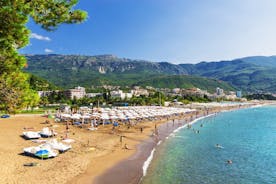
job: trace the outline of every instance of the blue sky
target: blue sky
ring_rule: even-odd
[[[88,55],[111,54],[121,57],[136,59],[143,59],[153,61],[166,61],[174,63],[194,63],[202,61],[208,61],[227,60],[241,57],[257,55],[276,55],[276,0],[79,0],[79,4],[76,7],[87,11],[89,15],[87,21],[81,24],[71,25],[61,25],[55,32],[47,32],[31,21],[27,24],[32,32],[29,46],[26,47],[19,52],[26,54],[45,54],[49,53],[62,54],[75,54]]]

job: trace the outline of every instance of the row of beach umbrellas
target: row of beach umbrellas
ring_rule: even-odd
[[[151,106],[136,106],[134,107],[128,107],[106,108],[100,108],[95,110],[95,108],[91,113],[81,114],[80,113],[74,114],[67,114],[65,113],[61,114],[57,114],[57,117],[64,119],[79,120],[91,119],[110,120],[127,120],[136,119],[153,118],[161,116],[167,116],[183,114],[192,112],[196,111],[194,109],[182,108],[167,107]]]

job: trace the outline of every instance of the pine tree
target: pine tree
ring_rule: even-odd
[[[66,23],[70,24],[73,23],[80,23],[86,19],[87,13],[80,10],[74,10],[73,8],[78,2],[78,0],[0,0],[0,110],[4,110],[8,112],[14,112],[18,109],[28,106],[32,106],[38,103],[38,97],[34,90],[31,90],[28,81],[28,75],[22,72],[22,68],[26,65],[26,58],[18,53],[18,49],[22,48],[29,43],[30,31],[27,29],[26,24],[30,18],[31,18],[44,29],[50,31],[56,30],[59,24]]]

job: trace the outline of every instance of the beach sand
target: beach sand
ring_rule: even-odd
[[[90,131],[85,128],[70,126],[69,138],[76,140],[72,145],[72,149],[65,153],[61,154],[57,157],[52,159],[42,160],[23,155],[23,148],[26,147],[39,145],[38,143],[34,143],[30,140],[26,140],[21,137],[24,128],[33,128],[34,131],[39,131],[43,128],[50,125],[43,123],[48,119],[39,115],[17,115],[7,119],[0,119],[0,170],[2,174],[0,178],[0,183],[33,183],[50,184],[59,183],[78,184],[95,183],[99,184],[104,183],[137,183],[140,179],[142,175],[142,166],[144,162],[157,142],[178,127],[183,125],[184,121],[174,121],[165,119],[152,122],[145,122],[129,128],[125,125],[118,128],[117,127],[113,133],[111,125],[100,126],[98,130],[94,131]],[[55,130],[59,134],[55,137],[59,139],[65,136],[65,124],[61,123],[55,123],[51,120]],[[159,130],[159,139],[151,135],[155,129],[155,125]],[[24,164],[37,161],[38,165],[33,167],[25,167]],[[229,110],[229,108],[224,109],[218,108],[208,112],[213,113],[214,111]],[[189,115],[177,118],[191,120]],[[203,116],[206,112],[200,111],[197,116]],[[121,143],[120,136],[124,136]],[[126,144],[129,149],[124,149]],[[141,127],[143,127],[143,131],[141,134]]]
[[[76,140],[72,144],[72,149],[65,153],[61,154],[55,158],[43,160],[23,155],[23,148],[33,146],[39,145],[39,143],[35,143],[30,140],[26,140],[21,137],[23,131],[40,131],[42,128],[51,125],[43,123],[48,119],[39,115],[16,115],[6,119],[0,119],[0,169],[2,174],[0,178],[0,183],[45,183],[49,184],[53,183],[91,183],[94,177],[99,175],[124,159],[128,158],[136,152],[136,145],[138,145],[150,136],[155,127],[164,121],[152,122],[146,122],[129,128],[125,125],[118,128],[117,127],[113,133],[111,125],[99,126],[98,130],[94,131],[90,131],[85,128],[70,126],[69,138]],[[61,141],[61,136],[65,136],[66,125],[62,123],[53,123],[53,120],[50,120],[55,130],[59,134],[55,137]],[[35,162],[39,165],[32,167],[25,167],[23,164]],[[120,135],[124,136],[120,143]],[[124,149],[126,143],[129,149]],[[141,133],[141,127],[143,127],[143,132]]]

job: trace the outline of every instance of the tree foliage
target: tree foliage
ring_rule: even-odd
[[[55,30],[57,26],[63,23],[79,23],[86,19],[86,12],[79,10],[74,10],[73,7],[79,0],[1,0],[0,3],[0,74],[0,86],[1,90],[0,95],[0,108],[9,112],[11,112],[23,107],[35,105],[38,98],[34,91],[30,89],[28,82],[28,75],[22,72],[22,68],[26,65],[26,58],[18,53],[18,49],[22,48],[29,43],[30,30],[27,29],[26,24],[30,17],[43,28],[49,31]]]

